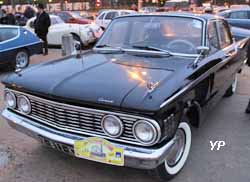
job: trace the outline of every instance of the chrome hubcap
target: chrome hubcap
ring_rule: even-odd
[[[175,166],[180,160],[183,154],[185,146],[186,140],[185,134],[183,130],[184,129],[178,129],[175,136],[174,141],[175,142],[170,151],[167,158],[167,164],[171,167]]]
[[[19,52],[16,57],[16,67],[19,68],[23,68],[27,66],[28,62],[28,57],[27,53],[23,52]]]

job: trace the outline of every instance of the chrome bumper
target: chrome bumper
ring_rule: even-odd
[[[15,129],[32,137],[41,141],[40,138],[43,137],[49,140],[54,141],[60,143],[64,145],[71,146],[73,149],[74,141],[77,140],[83,140],[87,138],[85,137],[71,134],[58,131],[41,125],[29,119],[5,109],[2,113],[2,115],[6,120],[11,127]],[[174,143],[174,140],[167,143],[160,148],[155,149],[151,149],[140,147],[131,146],[123,144],[120,144],[112,142],[113,145],[120,148],[123,148],[124,152],[124,165],[129,167],[143,169],[154,169],[163,162],[167,155],[170,149]]]

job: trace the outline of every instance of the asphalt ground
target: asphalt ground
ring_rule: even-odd
[[[223,98],[221,101],[211,112],[198,130],[193,131],[193,140],[189,158],[184,168],[181,172],[172,182],[250,182],[250,115],[246,115],[244,111],[250,97],[250,68],[244,67],[243,72],[239,75],[239,79],[237,93],[233,96],[229,98]],[[71,157],[43,146],[38,142],[10,128],[4,120],[0,117],[0,182],[100,182],[115,182],[119,181],[144,182],[153,182],[157,181],[145,171],[122,167],[117,167],[111,166]],[[51,49],[48,56],[35,56],[31,59],[32,64],[51,60],[60,57],[60,50]],[[225,141],[226,145],[219,150],[211,151],[210,141]],[[0,109],[3,109],[3,85],[0,83]],[[1,71],[0,79],[10,72],[7,71]]]

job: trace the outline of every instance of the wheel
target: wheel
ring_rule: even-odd
[[[175,142],[166,158],[164,162],[153,171],[156,176],[161,180],[164,181],[169,180],[173,178],[181,171],[185,164],[187,160],[191,146],[191,142],[192,136],[191,129],[189,123],[185,122],[181,122],[178,128],[174,137]]]
[[[225,97],[230,97],[231,96],[236,92],[238,79],[237,76],[237,74],[235,74],[234,82],[233,83],[227,90],[224,96]]]
[[[29,64],[30,58],[28,52],[26,50],[22,49],[23,50],[19,50],[16,54],[15,59],[15,64],[13,66],[15,69],[20,68],[18,69],[23,69],[27,67]]]

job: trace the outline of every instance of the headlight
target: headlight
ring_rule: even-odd
[[[142,143],[145,144],[150,144],[154,143],[156,139],[159,134],[157,132],[156,127],[155,129],[154,125],[147,121],[143,120],[140,120],[136,122],[133,127],[133,133],[136,139]]]
[[[5,100],[7,107],[13,108],[13,110],[16,106],[16,96],[11,92],[10,91],[6,91],[4,95]]]
[[[19,96],[18,99],[17,104],[20,111],[26,114],[29,114],[31,111],[31,106],[30,102],[28,98],[24,96]]]
[[[109,115],[105,116],[102,120],[101,124],[104,132],[108,135],[115,138],[119,137],[122,134],[123,130],[123,125],[121,121],[118,117],[112,115]]]

